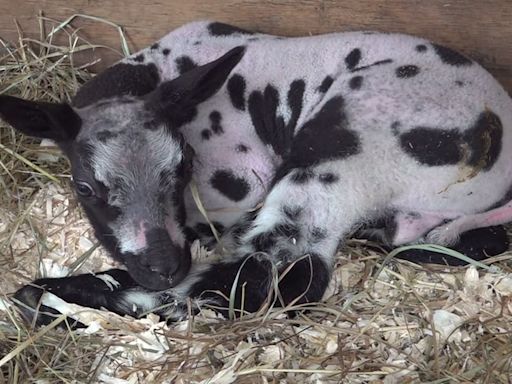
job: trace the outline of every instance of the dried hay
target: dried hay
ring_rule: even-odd
[[[49,327],[34,329],[22,323],[7,299],[17,288],[40,276],[60,276],[75,272],[99,271],[113,266],[99,247],[70,190],[68,165],[55,148],[21,136],[3,125],[0,129],[0,261],[1,296],[0,307],[0,383],[76,383],[95,382],[116,384],[135,383],[412,383],[509,383],[512,359],[512,319],[510,253],[489,260],[485,263],[501,267],[478,272],[475,266],[464,268],[433,267],[386,259],[364,247],[363,242],[351,241],[339,254],[335,272],[324,301],[309,307],[309,311],[291,319],[278,309],[243,316],[235,321],[221,319],[208,309],[187,320],[167,326],[152,316],[138,320],[61,303],[63,312],[73,314],[89,327],[83,331],[72,332],[55,329],[65,318],[57,318]],[[15,46],[2,42],[0,90],[32,99],[67,100],[81,83],[91,77],[86,68],[73,66],[73,52],[96,48],[82,39],[67,21],[61,24],[40,17],[41,36],[39,41],[21,38]],[[57,46],[52,43],[54,32],[44,33],[44,24],[69,37],[69,46]],[[204,251],[195,245],[195,254],[204,256]]]

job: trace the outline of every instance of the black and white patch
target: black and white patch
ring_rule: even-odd
[[[422,127],[418,127],[400,135],[400,142],[403,150],[421,163],[430,166],[453,165],[463,161],[470,166],[486,171],[490,169],[497,159],[501,151],[503,129],[500,118],[491,111],[484,111],[479,116],[474,126],[461,133],[459,129],[445,129]]]
[[[210,183],[212,187],[218,191],[227,198],[236,202],[243,200],[246,197],[250,190],[250,185],[246,180],[235,175],[229,170],[217,170],[210,179]]]
[[[314,165],[327,160],[343,159],[356,154],[360,152],[360,142],[357,133],[349,129],[348,124],[344,112],[344,99],[340,96],[335,96],[326,102],[313,118],[306,122],[294,138],[290,154],[285,164],[285,168],[302,168]]]
[[[285,123],[284,118],[277,113],[280,102],[278,89],[271,85],[267,85],[263,92],[259,91],[255,91],[250,94],[248,103],[250,116],[256,132],[262,142],[272,147],[276,154],[284,156],[289,150],[296,125],[302,109],[302,104],[305,87],[304,81],[299,79],[292,82],[287,94],[287,103],[291,111],[291,115],[288,123]]]

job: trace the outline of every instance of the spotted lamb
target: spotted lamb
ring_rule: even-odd
[[[226,308],[231,295],[238,310],[255,311],[273,293],[273,276],[280,274],[276,304],[303,303],[321,300],[329,280],[337,247],[356,229],[365,223],[367,233],[392,246],[420,242],[463,247],[474,258],[502,251],[508,246],[502,227],[493,227],[512,220],[512,101],[507,93],[483,67],[453,50],[416,37],[390,33],[353,32],[296,38],[286,38],[254,33],[217,22],[193,22],[171,32],[160,41],[112,66],[80,88],[71,105],[28,101],[0,95],[0,116],[26,135],[54,139],[70,160],[76,193],[101,243],[126,269],[54,279],[41,279],[17,291],[16,298],[34,308],[45,289],[69,302],[136,316],[151,310],[171,320],[185,315],[187,299]],[[211,240],[211,222],[222,235],[221,243],[225,257],[217,263],[192,265],[189,243],[196,238]],[[190,191],[195,187],[207,211],[208,221],[199,211]],[[48,322],[50,316],[40,313],[38,323]],[[458,239],[466,231],[474,231],[464,242]],[[57,312],[43,301],[43,312]],[[118,283],[105,285],[105,274]],[[367,229],[379,221],[384,228]],[[24,306],[25,315],[33,317],[33,311]]]

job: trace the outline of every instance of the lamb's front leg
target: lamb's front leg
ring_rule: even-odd
[[[243,225],[232,232],[231,236],[238,237],[233,241],[238,244],[237,253],[245,255],[257,254],[267,258],[276,268],[280,275],[279,291],[284,305],[294,302],[298,303],[313,302],[321,299],[329,281],[337,248],[340,242],[348,233],[361,215],[364,207],[357,197],[343,192],[343,184],[338,173],[334,171],[336,164],[332,162],[315,167],[294,169],[275,185],[266,199],[263,206],[249,225]]]
[[[134,315],[134,303],[124,300],[127,292],[141,292],[146,290],[138,285],[130,276],[126,270],[112,269],[94,274],[89,273],[66,277],[54,278],[42,278],[34,281],[18,290],[14,295],[14,299],[20,310],[23,317],[31,323],[35,317],[35,324],[39,325],[48,324],[57,316],[61,314],[56,307],[58,305],[52,295],[66,302],[96,309],[104,308],[121,315],[128,314]],[[140,312],[140,308],[135,313]]]

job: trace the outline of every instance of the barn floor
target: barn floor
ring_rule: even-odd
[[[338,254],[336,271],[323,301],[293,319],[288,318],[282,309],[266,309],[233,321],[220,318],[207,308],[188,320],[168,325],[161,323],[153,316],[138,320],[64,304],[62,310],[89,326],[84,331],[72,332],[58,328],[64,318],[57,318],[48,328],[34,329],[22,322],[8,299],[15,290],[39,276],[57,276],[103,270],[112,266],[101,248],[96,248],[95,240],[69,187],[69,170],[56,148],[19,136],[3,124],[0,128],[0,333],[0,383],[187,383],[439,383],[510,383],[512,358],[512,296],[511,252],[487,260],[493,268],[421,266],[398,260],[385,261],[385,255],[369,250],[363,242],[351,240]],[[69,60],[68,49],[89,49],[90,43],[76,38],[76,31],[66,24],[61,24],[63,32],[70,36],[70,46],[53,46],[48,35],[41,36],[42,45],[21,40],[19,46],[5,46],[7,54],[0,57],[0,90],[30,98],[52,100],[68,98],[80,83],[90,76],[84,68],[75,68]],[[196,244],[193,251],[199,261],[213,257]]]

